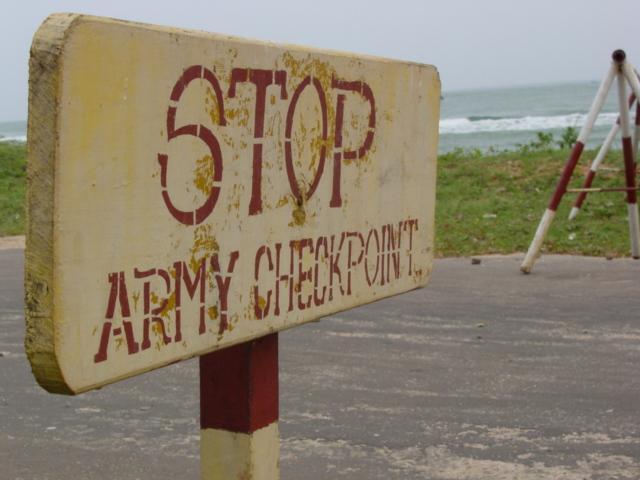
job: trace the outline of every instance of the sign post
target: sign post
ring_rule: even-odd
[[[274,333],[256,340],[205,355],[200,357],[201,446],[200,451],[202,479],[246,478],[251,479],[279,479],[278,392],[278,334]]]
[[[185,359],[201,355],[203,471],[226,478],[228,471],[249,478],[277,477],[277,332],[343,310],[426,285],[431,273],[440,87],[437,70],[430,66],[243,40],[225,36],[70,14],[49,16],[33,38],[30,68],[27,250],[25,268],[27,333],[25,347],[37,381],[50,392],[76,394]],[[229,452],[215,458],[209,451]]]

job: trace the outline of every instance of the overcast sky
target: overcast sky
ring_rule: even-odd
[[[121,0],[85,1],[59,0],[29,0],[5,4],[0,35],[0,57],[2,61],[0,121],[23,120],[27,115],[28,52],[33,33],[48,14],[62,11],[95,14],[130,20],[217,32],[259,39],[376,55],[433,64],[440,70],[443,91],[515,85],[566,82],[581,80],[600,80],[607,69],[611,50],[624,47],[631,62],[640,68],[640,37],[637,32],[640,19],[640,0],[445,0],[441,1],[395,0],[259,0],[251,1],[183,0],[173,1]]]

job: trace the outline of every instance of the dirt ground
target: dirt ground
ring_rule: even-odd
[[[15,249],[25,249],[25,236],[13,236],[11,237],[0,237],[0,250]]]

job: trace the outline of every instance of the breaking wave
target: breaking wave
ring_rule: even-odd
[[[0,136],[0,142],[14,142],[25,143],[27,139],[26,135],[17,135],[15,136]]]
[[[574,127],[580,128],[586,119],[586,114],[578,113],[553,116],[528,116],[511,118],[492,116],[472,116],[464,118],[452,118],[439,120],[440,134],[465,134],[487,132],[530,131],[536,131]],[[603,113],[598,116],[595,126],[608,125],[613,125],[618,117],[618,113]]]

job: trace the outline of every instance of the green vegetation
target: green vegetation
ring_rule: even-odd
[[[556,142],[561,149],[571,148],[576,141],[578,137],[578,131],[576,127],[567,127],[563,132],[559,141]]]
[[[536,140],[514,151],[492,151],[487,153],[459,150],[439,156],[436,213],[436,256],[462,256],[482,254],[523,252],[527,250],[542,215],[551,197],[569,154],[569,148],[554,149],[554,139],[548,134],[540,133]],[[627,216],[623,192],[589,194],[578,217],[570,222],[566,219],[577,194],[566,194],[561,204],[543,247],[543,252],[564,253],[598,256],[629,256]],[[594,182],[595,187],[624,187],[624,174],[620,151],[613,151],[605,161]],[[589,165],[597,151],[585,151],[569,188],[580,187]],[[562,140],[566,142],[572,140],[570,131]]]
[[[436,214],[436,255],[441,256],[459,256],[498,253],[522,252],[526,250],[553,191],[568,154],[569,133],[561,139],[564,149],[554,149],[560,142],[543,133],[534,141],[516,151],[493,151],[487,152],[459,150],[439,156]],[[628,256],[629,250],[624,193],[590,193],[577,219],[569,223],[567,216],[575,195],[566,195],[542,250],[548,252],[593,255]],[[0,236],[23,234],[25,229],[24,201],[25,195],[25,165],[26,149],[24,145],[0,143]],[[623,186],[624,180],[620,151],[611,153],[595,182],[596,186]],[[596,151],[586,151],[574,178],[572,187],[579,186]]]
[[[25,212],[24,208],[25,198],[26,163],[26,148],[24,144],[4,143],[0,143],[0,236],[15,235],[23,234],[25,229]]]

